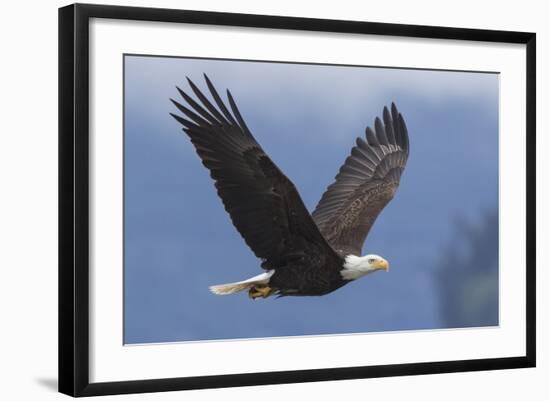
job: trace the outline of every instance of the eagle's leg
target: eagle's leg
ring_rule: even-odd
[[[273,294],[275,290],[267,285],[256,285],[250,289],[248,294],[251,299],[255,299],[260,297],[262,298],[266,298]]]

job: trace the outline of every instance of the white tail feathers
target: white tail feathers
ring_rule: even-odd
[[[246,290],[251,288],[259,284],[265,284],[269,283],[270,278],[274,273],[274,269],[243,281],[231,283],[210,286],[209,288],[211,292],[217,295],[227,295],[232,294]]]
[[[252,283],[245,283],[235,282],[237,283],[232,283],[216,285],[210,286],[209,288],[211,292],[217,295],[227,295],[232,294],[246,290],[251,288],[256,284]]]

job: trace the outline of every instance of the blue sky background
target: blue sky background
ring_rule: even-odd
[[[498,74],[191,59],[125,56],[125,196],[124,343],[137,343],[326,334],[491,325],[498,324],[498,155]],[[394,100],[408,124],[411,148],[409,161],[396,196],[379,217],[364,245],[364,253],[379,253],[391,262],[391,271],[375,273],[324,297],[295,297],[250,301],[246,293],[222,297],[209,293],[208,285],[242,280],[261,272],[258,261],[233,227],[215,191],[213,183],[179,124],[167,113],[175,111],[168,98],[179,98],[175,85],[187,90],[186,75],[206,91],[202,73],[207,73],[221,94],[229,87],[244,118],[259,143],[297,187],[311,212],[359,136],[381,111]]]

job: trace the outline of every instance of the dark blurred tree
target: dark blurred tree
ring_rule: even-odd
[[[477,224],[463,221],[459,221],[451,242],[446,248],[437,264],[435,273],[436,286],[439,293],[440,315],[444,327],[466,327],[498,325],[499,280],[498,273],[498,212],[487,212]]]

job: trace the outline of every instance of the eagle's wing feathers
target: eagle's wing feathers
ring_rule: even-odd
[[[183,125],[183,129],[190,138],[202,162],[209,170],[218,193],[234,225],[257,257],[264,259],[264,268],[275,268],[284,264],[286,259],[298,257],[302,254],[331,254],[337,256],[324,238],[310,215],[294,185],[273,162],[253,137],[242,117],[231,94],[227,91],[230,111],[221,99],[218,93],[206,75],[206,82],[213,100],[217,107],[189,80],[189,84],[199,103],[181,89],[177,88],[188,107],[171,100],[186,118],[172,114],[175,119]]]
[[[380,212],[392,198],[397,188],[409,154],[409,145],[407,129],[403,117],[392,102],[391,113],[386,106],[383,112],[383,121],[377,117],[374,124],[374,129],[366,127],[366,141],[359,136],[349,156],[340,169],[333,183],[327,188],[313,214],[314,219],[323,234],[335,250],[343,254],[360,254],[362,246],[369,231]]]

